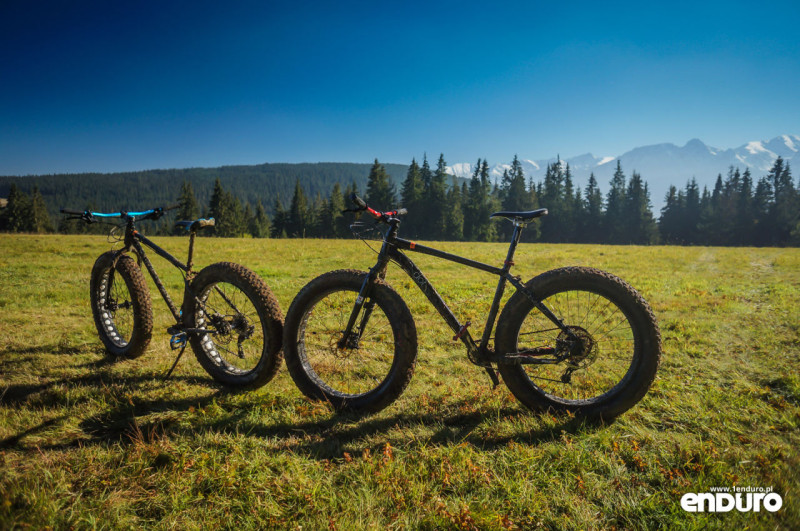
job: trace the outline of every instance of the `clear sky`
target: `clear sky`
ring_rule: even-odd
[[[682,145],[694,136],[719,148],[737,147],[749,141],[800,132],[800,1],[741,2],[736,0],[679,2],[487,1],[248,2],[195,0],[186,2],[1,0],[0,5],[0,175],[129,170],[280,162],[327,161],[408,163],[414,157],[444,153],[448,163],[473,162],[480,156],[493,164],[520,158],[570,157],[589,152],[597,156],[615,156],[637,146],[666,142]]]

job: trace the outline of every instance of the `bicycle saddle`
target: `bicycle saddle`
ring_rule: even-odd
[[[513,221],[516,220],[526,222],[531,220],[548,214],[548,211],[545,207],[530,211],[502,211],[493,213],[489,216],[492,218],[497,217],[503,217]]]
[[[202,219],[192,220],[177,221],[175,224],[176,227],[184,228],[188,231],[196,231],[208,227],[212,227],[216,224],[214,218]]]

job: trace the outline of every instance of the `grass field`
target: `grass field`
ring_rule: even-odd
[[[420,351],[416,374],[405,394],[382,413],[364,418],[335,415],[325,405],[309,402],[297,391],[284,368],[270,384],[251,393],[229,394],[215,385],[188,351],[170,382],[161,380],[172,361],[166,333],[168,310],[155,299],[156,324],[149,352],[137,361],[109,362],[95,333],[88,298],[88,276],[95,258],[111,246],[101,237],[0,235],[0,528],[126,528],[142,526],[164,528],[434,529],[636,529],[640,528],[799,529],[800,520],[800,250],[562,245],[521,245],[515,271],[526,279],[555,266],[586,265],[612,271],[639,289],[655,310],[664,339],[664,357],[655,385],[641,403],[609,426],[585,425],[566,417],[533,414],[521,407],[503,386],[493,390],[485,372],[469,364],[461,347],[424,298],[396,267],[387,278],[406,299],[418,324]],[[285,311],[301,286],[322,272],[343,267],[369,268],[375,256],[358,241],[199,239],[196,262],[201,266],[221,259],[243,263],[264,277]],[[461,319],[481,323],[494,289],[494,277],[420,255],[418,263]],[[682,494],[732,486],[771,487],[784,498],[779,512],[686,513],[679,504]],[[442,249],[498,264],[505,256],[505,244],[440,244]],[[155,241],[181,257],[185,254],[187,239],[159,238]],[[179,294],[180,277],[164,274],[173,293]],[[153,255],[158,270],[167,273],[167,264]]]

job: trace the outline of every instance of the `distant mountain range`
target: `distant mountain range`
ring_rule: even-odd
[[[794,168],[794,177],[800,169],[800,137],[793,135],[782,135],[767,141],[752,141],[734,149],[720,149],[708,146],[699,139],[693,139],[681,147],[668,143],[637,147],[617,157],[596,157],[589,153],[575,157],[563,159],[562,163],[569,164],[575,184],[583,188],[593,172],[602,190],[606,191],[618,161],[627,177],[634,171],[638,172],[649,185],[652,200],[656,216],[670,185],[682,187],[694,176],[701,187],[706,186],[713,188],[717,175],[722,174],[723,179],[732,165],[741,169],[749,168],[755,180],[767,173],[779,155]],[[538,181],[543,179],[548,165],[558,160],[553,158],[541,160],[521,160],[526,175]],[[449,166],[450,172],[457,176],[466,178],[472,175],[474,164],[460,163]],[[510,164],[498,164],[491,168],[492,179],[499,179]]]

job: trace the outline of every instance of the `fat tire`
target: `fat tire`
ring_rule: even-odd
[[[529,378],[523,365],[517,364],[499,365],[499,370],[506,385],[520,402],[534,410],[568,411],[587,418],[609,421],[631,408],[644,397],[655,378],[662,353],[660,331],[651,308],[638,292],[623,280],[609,273],[587,267],[566,267],[546,272],[530,280],[525,286],[540,300],[562,291],[581,290],[598,294],[612,301],[628,319],[634,337],[634,351],[631,363],[623,379],[623,383],[606,394],[587,400],[567,400],[547,394]],[[516,352],[519,331],[527,315],[532,311],[536,311],[530,299],[521,292],[517,292],[507,303],[500,316],[496,333],[496,345],[498,353]]]
[[[260,387],[269,382],[279,370],[282,360],[282,347],[283,317],[277,300],[267,285],[256,273],[242,265],[228,262],[219,262],[206,267],[199,272],[190,284],[190,292],[186,296],[183,311],[184,325],[190,328],[200,327],[196,322],[197,312],[201,307],[195,297],[200,297],[219,283],[230,284],[245,294],[257,312],[264,340],[259,359],[255,366],[248,371],[241,370],[229,364],[218,355],[214,356],[204,344],[207,334],[189,333],[189,341],[199,363],[215,381],[230,388],[249,389]]]
[[[139,357],[145,353],[152,337],[153,317],[150,294],[145,278],[137,264],[130,256],[113,251],[109,251],[98,257],[93,266],[90,279],[90,301],[94,320],[100,338],[107,352],[111,357],[132,359]],[[115,316],[106,305],[109,290],[113,287],[112,278],[114,283],[122,279],[130,296],[131,310],[133,321],[129,338],[123,337],[115,321]]]
[[[284,346],[287,368],[298,388],[310,399],[329,402],[335,410],[362,413],[372,413],[380,411],[396,400],[405,389],[413,376],[417,354],[417,335],[414,320],[406,304],[397,292],[382,280],[376,278],[370,297],[384,313],[391,326],[394,345],[392,365],[383,381],[375,388],[363,394],[353,395],[326,389],[315,379],[316,375],[304,359],[304,339],[301,335],[303,331],[305,315],[325,296],[340,291],[352,292],[354,301],[368,273],[356,270],[337,270],[322,275],[311,281],[297,294],[287,313],[284,334]],[[342,310],[349,314],[352,306]]]

